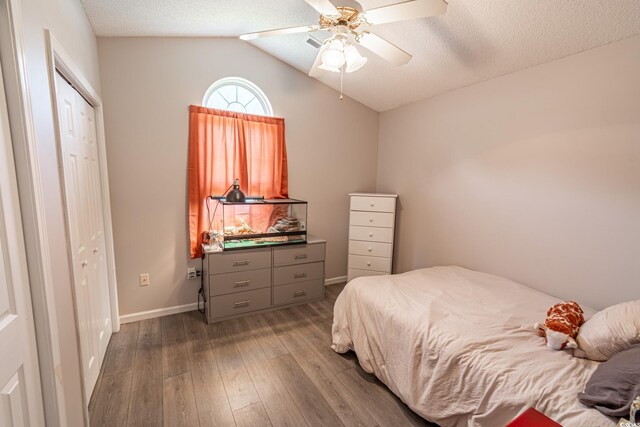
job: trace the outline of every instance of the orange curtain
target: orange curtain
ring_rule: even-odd
[[[283,118],[260,116],[190,105],[189,130],[188,187],[189,230],[191,258],[202,257],[201,238],[202,232],[208,231],[209,225],[206,203],[206,198],[211,195],[221,195],[233,182],[235,178],[239,178],[241,190],[247,195],[263,196],[267,198],[288,198],[288,172],[284,122]]]

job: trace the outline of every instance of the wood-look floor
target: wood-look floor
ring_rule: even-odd
[[[334,302],[344,285],[331,285],[326,288],[326,296],[323,301],[258,315],[207,325],[202,315],[196,311],[122,325],[120,332],[113,335],[89,406],[91,426],[339,426],[398,426],[431,425],[415,414],[374,377],[361,369],[354,354],[339,355],[332,351],[330,334]]]

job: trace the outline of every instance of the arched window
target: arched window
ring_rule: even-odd
[[[272,106],[263,91],[257,86],[251,82],[245,79],[237,77],[228,77],[219,80],[212,84],[207,91],[203,99],[203,104],[205,107],[232,111],[250,114],[268,116],[273,116]]]

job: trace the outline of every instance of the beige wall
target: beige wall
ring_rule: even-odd
[[[22,0],[20,4],[22,11],[26,67],[29,81],[40,167],[43,184],[47,229],[54,286],[54,294],[62,360],[58,372],[64,387],[68,426],[83,426],[82,390],[70,275],[68,266],[64,214],[61,194],[49,82],[45,38],[45,29],[50,29],[56,38],[73,59],[80,70],[96,90],[100,91],[99,71],[96,38],[79,0]],[[38,262],[30,258],[29,262]]]
[[[396,258],[397,272],[427,266],[454,264],[506,276],[561,298],[574,299],[597,308],[640,297],[640,87],[640,37],[635,37],[380,114],[377,191],[398,192],[400,205]]]
[[[375,188],[377,152],[378,113],[348,98],[341,102],[338,93],[247,43],[234,39],[171,38],[98,38],[104,104],[120,311],[122,315],[196,302],[199,280],[186,280],[187,266],[200,266],[200,261],[190,261],[188,257],[186,203],[187,171],[188,105],[201,104],[204,93],[213,82],[223,77],[237,76],[249,79],[264,91],[272,104],[275,114],[286,119],[286,135],[289,160],[290,196],[309,201],[308,228],[311,233],[327,239],[327,278],[346,275],[348,192],[357,190],[370,191]],[[151,286],[140,287],[137,280],[140,273],[150,273]]]

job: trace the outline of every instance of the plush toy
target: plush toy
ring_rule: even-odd
[[[535,324],[535,327],[538,331],[538,335],[545,337],[547,346],[552,349],[557,350],[562,350],[566,348],[578,348],[575,339],[578,333],[580,327],[584,322],[583,310],[575,301],[566,301],[553,305],[547,312],[547,318],[543,324]]]

